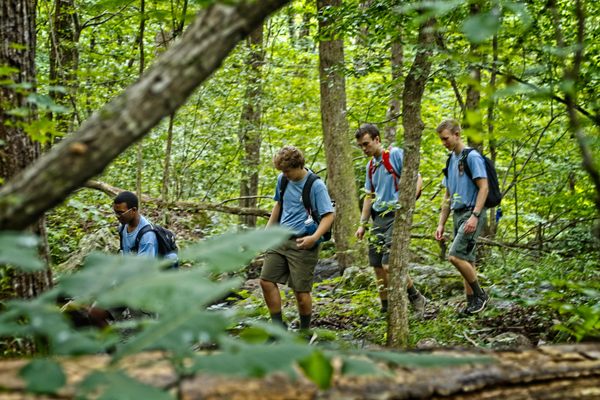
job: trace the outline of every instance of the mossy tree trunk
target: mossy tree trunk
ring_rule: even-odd
[[[424,125],[421,119],[421,104],[425,87],[431,67],[432,44],[434,40],[433,31],[434,21],[429,19],[420,26],[416,53],[414,61],[405,81],[402,102],[402,109],[404,136],[404,155],[403,168],[399,185],[399,209],[396,213],[390,259],[389,288],[388,293],[390,305],[388,317],[388,346],[398,348],[406,347],[408,342],[407,296],[406,294],[408,265],[410,252],[410,238],[416,194],[416,189],[420,159],[420,151],[421,139]]]
[[[336,203],[336,216],[334,231],[337,259],[341,268],[346,268],[352,264],[352,241],[356,223],[359,216],[358,202],[356,198],[356,185],[352,165],[349,129],[346,113],[346,98],[344,68],[344,53],[343,40],[335,35],[334,31],[331,27],[331,19],[323,15],[332,9],[341,5],[341,0],[317,0],[319,32],[321,39],[319,43],[319,60],[321,111],[321,115],[328,171],[327,176],[327,182],[332,198]]]

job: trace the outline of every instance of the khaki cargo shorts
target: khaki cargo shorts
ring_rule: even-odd
[[[472,263],[475,262],[476,241],[484,226],[487,218],[486,209],[484,208],[479,217],[476,229],[474,232],[467,234],[464,233],[464,225],[471,215],[472,210],[468,209],[453,212],[454,238],[450,249],[449,254]]]
[[[261,279],[272,282],[282,284],[286,284],[292,289],[297,292],[311,292],[312,288],[314,274],[314,270],[318,260],[319,246],[316,246],[312,249],[298,249],[295,239],[290,239],[278,248],[273,250],[269,250],[266,254],[260,277]]]

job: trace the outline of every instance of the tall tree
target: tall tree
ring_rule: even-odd
[[[142,76],[145,66],[144,34],[145,30],[145,0],[140,0],[140,23],[138,36],[139,44],[139,76]],[[136,162],[136,193],[139,199],[141,198],[142,192],[143,158],[143,141],[140,140],[137,145]]]
[[[36,0],[3,0],[0,5],[0,36],[3,40],[0,46],[0,74],[6,76],[2,79],[12,84],[0,84],[0,176],[2,188],[6,187],[6,182],[12,179],[40,155],[40,145],[32,140],[24,130],[37,117],[34,107],[27,103],[27,93],[20,89],[29,86],[35,91],[36,8]],[[13,294],[17,298],[33,298],[52,286],[52,273],[49,268],[40,272],[32,274],[15,272],[12,282]],[[39,213],[21,228],[27,227],[42,238],[42,244],[40,251],[42,258],[48,261],[48,252],[43,213]],[[27,110],[26,117],[16,117],[9,112],[18,108]],[[5,225],[0,222],[0,229],[5,229]]]
[[[384,139],[387,145],[391,145],[396,143],[396,134],[400,109],[401,105],[400,97],[403,85],[402,79],[403,57],[403,46],[401,34],[398,33],[391,42],[390,52],[390,56],[392,87],[388,108],[386,112],[386,123],[384,129]],[[403,27],[399,26],[398,32],[400,32]]]
[[[433,29],[434,21],[430,19],[420,25],[417,46],[417,51],[411,68],[406,78],[402,99],[402,115],[404,134],[404,153],[403,168],[399,185],[399,208],[396,212],[393,230],[392,246],[390,256],[389,288],[388,293],[390,305],[388,317],[388,346],[399,348],[407,347],[408,341],[407,297],[405,288],[407,287],[407,274],[410,251],[410,240],[416,194],[416,189],[420,159],[420,152],[421,140],[424,124],[421,118],[421,105],[424,91],[432,64],[431,58],[434,39]]]
[[[57,123],[57,134],[65,134],[73,129],[76,112],[76,97],[78,86],[76,76],[78,68],[79,56],[77,45],[79,39],[80,27],[78,14],[73,0],[55,0],[53,14],[51,19],[50,46],[49,62],[50,66],[49,75],[51,85],[61,86],[63,90],[49,92],[56,103],[73,111],[55,115],[54,119]]]
[[[345,268],[351,265],[352,261],[351,246],[356,220],[359,215],[358,203],[356,199],[356,185],[353,172],[349,135],[349,126],[346,117],[346,95],[344,69],[344,51],[343,40],[336,37],[331,28],[332,22],[332,17],[324,14],[334,11],[341,5],[341,0],[317,0],[319,34],[320,38],[319,47],[319,60],[321,111],[321,116],[328,170],[328,184],[332,197],[336,202],[336,217],[334,230],[337,258],[341,268]]]
[[[246,65],[247,69],[247,77],[244,101],[240,122],[239,138],[244,150],[241,172],[239,207],[256,207],[257,201],[259,174],[261,138],[261,100],[263,89],[261,69],[264,62],[263,41],[263,26],[261,25],[251,33],[247,40],[249,48]],[[256,216],[248,215],[240,218],[242,224],[248,227],[256,227]]]

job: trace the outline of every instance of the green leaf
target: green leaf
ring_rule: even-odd
[[[379,352],[370,351],[365,354],[373,359],[392,363],[399,366],[412,367],[433,367],[457,365],[461,365],[474,363],[483,364],[489,364],[494,362],[494,358],[483,356],[468,356],[462,357],[427,354],[419,354],[383,351]]]
[[[107,372],[96,372],[89,375],[78,385],[78,398],[94,398],[100,400],[137,400],[141,399],[148,400],[172,400],[174,399],[170,394],[150,385],[145,384],[130,377],[121,371],[111,371]]]
[[[464,23],[462,29],[469,40],[474,43],[480,43],[490,38],[497,33],[501,25],[501,21],[498,15],[493,12],[485,12],[469,17]]]
[[[300,366],[310,380],[314,382],[320,389],[324,390],[330,387],[333,374],[333,368],[329,359],[320,351],[315,351],[309,356],[298,362]]]
[[[352,376],[375,375],[381,375],[382,373],[381,369],[374,363],[370,360],[354,358],[347,357],[343,359],[342,374]]]
[[[293,365],[296,361],[307,357],[314,351],[311,347],[304,344],[290,343],[255,344],[251,345],[232,340],[223,340],[223,350],[218,354],[197,356],[191,369],[194,372],[200,371],[212,374],[223,374],[247,377],[261,377],[274,372],[285,372],[289,376],[294,377]]]
[[[38,256],[38,248],[39,240],[36,236],[14,232],[0,232],[0,264],[9,264],[25,272],[33,272],[43,270],[45,266]]]
[[[19,372],[19,375],[25,380],[27,390],[36,393],[54,393],[66,384],[66,377],[60,364],[50,359],[35,359],[22,368]]]
[[[219,236],[213,237],[197,245],[190,246],[180,253],[181,259],[189,259],[203,264],[212,272],[227,272],[236,270],[242,267],[250,261],[259,253],[273,247],[277,246],[288,238],[291,232],[290,230],[279,227],[276,227],[263,230],[251,230],[240,233],[226,234]]]

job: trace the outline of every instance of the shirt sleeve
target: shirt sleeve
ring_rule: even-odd
[[[468,156],[466,160],[468,164],[472,174],[472,179],[481,178],[487,178],[487,173],[485,165],[485,161],[481,155],[475,151],[471,151]]]
[[[316,209],[319,215],[322,216],[329,213],[334,212],[334,210],[331,199],[329,195],[325,184],[319,178],[313,185],[312,191],[313,191]]]
[[[154,257],[158,254],[158,248],[156,236],[155,232],[147,232],[141,238],[138,250],[138,255],[145,255],[149,256]]]
[[[401,175],[403,167],[403,150],[399,148],[394,147],[390,153],[390,161],[394,169],[398,175],[399,176]]]
[[[373,192],[373,188],[371,183],[371,179],[369,179],[369,167],[371,163],[371,161],[370,159],[368,163],[367,163],[365,171],[366,171],[365,178],[365,183],[364,187],[367,192],[369,193]]]

